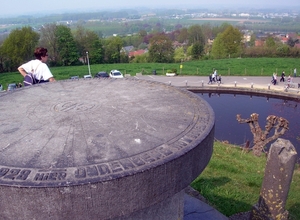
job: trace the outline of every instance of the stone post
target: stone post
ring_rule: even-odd
[[[297,158],[297,153],[294,147],[289,140],[278,138],[276,142],[272,144],[268,155],[267,162],[265,170],[265,174],[262,186],[258,203],[253,207],[250,218],[252,220],[261,220],[263,219],[268,220],[279,219],[281,220],[288,219],[288,212],[285,208],[287,198],[293,174],[294,168]]]

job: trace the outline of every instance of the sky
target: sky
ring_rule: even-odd
[[[223,7],[227,7],[229,8],[241,6],[257,8],[282,7],[291,6],[300,11],[300,0],[272,0],[274,1],[266,0],[247,0],[242,1],[232,0],[182,0],[136,0],[115,0],[111,1],[97,0],[28,0],[0,0],[0,16],[14,16],[36,14],[46,14],[70,12],[85,12],[90,11],[92,12],[110,9],[115,10],[141,7],[162,8],[183,8],[181,9],[190,8],[198,8]]]

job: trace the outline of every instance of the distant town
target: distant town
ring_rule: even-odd
[[[45,24],[55,22],[57,23],[76,26],[78,22],[83,23],[94,23],[98,26],[102,23],[110,22],[108,23],[144,22],[146,23],[154,19],[162,24],[172,24],[177,23],[186,26],[194,24],[198,21],[200,24],[209,23],[216,25],[226,22],[243,27],[242,29],[247,29],[255,31],[262,30],[266,30],[266,22],[268,25],[268,31],[273,28],[272,32],[279,31],[291,31],[295,32],[300,30],[300,10],[292,9],[269,9],[211,9],[213,10],[205,9],[152,9],[144,8],[142,9],[138,9],[114,11],[89,12],[75,13],[74,12],[59,14],[52,14],[41,16],[35,16],[29,15],[7,18],[0,18],[0,34],[8,34],[12,29],[24,26],[31,26],[38,29],[40,27]],[[99,27],[104,36],[108,36],[112,34],[109,31],[107,32]],[[135,34],[129,31],[115,34],[122,34]],[[172,31],[172,30],[165,28],[163,29],[167,31]]]
[[[33,48],[24,50],[22,54],[18,51],[21,45],[25,46],[20,48],[28,48],[24,45],[42,45],[49,50],[49,66],[64,66],[81,65],[87,62],[87,51],[89,51],[90,64],[109,63],[168,63],[204,59],[213,59],[251,57],[299,57],[300,45],[300,11],[279,9],[275,10],[263,9],[218,10],[196,9],[185,10],[181,9],[161,9],[157,10],[149,9],[138,10],[134,9],[128,10],[92,12],[53,14],[39,16],[21,16],[13,18],[0,18],[0,72],[6,72],[16,69],[20,62],[31,57]],[[18,44],[18,50],[13,48]],[[12,54],[17,50],[18,54]]]

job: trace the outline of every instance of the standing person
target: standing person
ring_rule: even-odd
[[[209,80],[208,84],[212,84],[213,80],[212,79],[212,75],[214,74],[209,74]]]
[[[298,76],[297,75],[297,71],[295,67],[294,72],[294,77]]]
[[[217,83],[219,80],[220,85],[221,83],[221,73],[217,78]]]
[[[33,83],[31,84],[48,82],[53,82],[56,80],[53,76],[46,63],[48,59],[47,49],[42,47],[35,48],[34,55],[37,58],[34,60],[32,60],[22,65],[18,68],[18,71],[26,78],[27,74],[32,74],[33,79]]]
[[[292,82],[292,78],[290,74],[289,75],[287,81],[288,82]]]
[[[285,82],[285,72],[283,71],[281,75],[280,83],[281,82]]]
[[[292,83],[292,78],[290,73],[287,80],[288,83],[287,86],[288,89],[290,86],[289,82],[290,83]]]
[[[213,77],[213,79],[216,83],[217,79],[217,70],[214,70]]]
[[[273,81],[272,79],[273,85],[275,85],[277,84],[277,74],[275,73],[273,73]]]

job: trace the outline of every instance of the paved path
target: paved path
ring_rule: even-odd
[[[284,94],[285,96],[300,97],[300,89],[296,84],[296,88],[288,88],[286,91],[286,83],[280,82],[276,85],[271,84],[271,77],[247,76],[222,76],[222,80],[221,84],[216,83],[208,84],[208,77],[202,76],[176,76],[172,77],[153,75],[138,75],[140,76],[135,76],[135,78],[147,80],[152,80],[180,87],[184,87],[190,90],[205,89],[224,89],[231,90],[229,89],[246,90],[257,90],[267,92]],[[295,77],[297,78],[293,78],[293,83],[300,84],[300,77]]]

